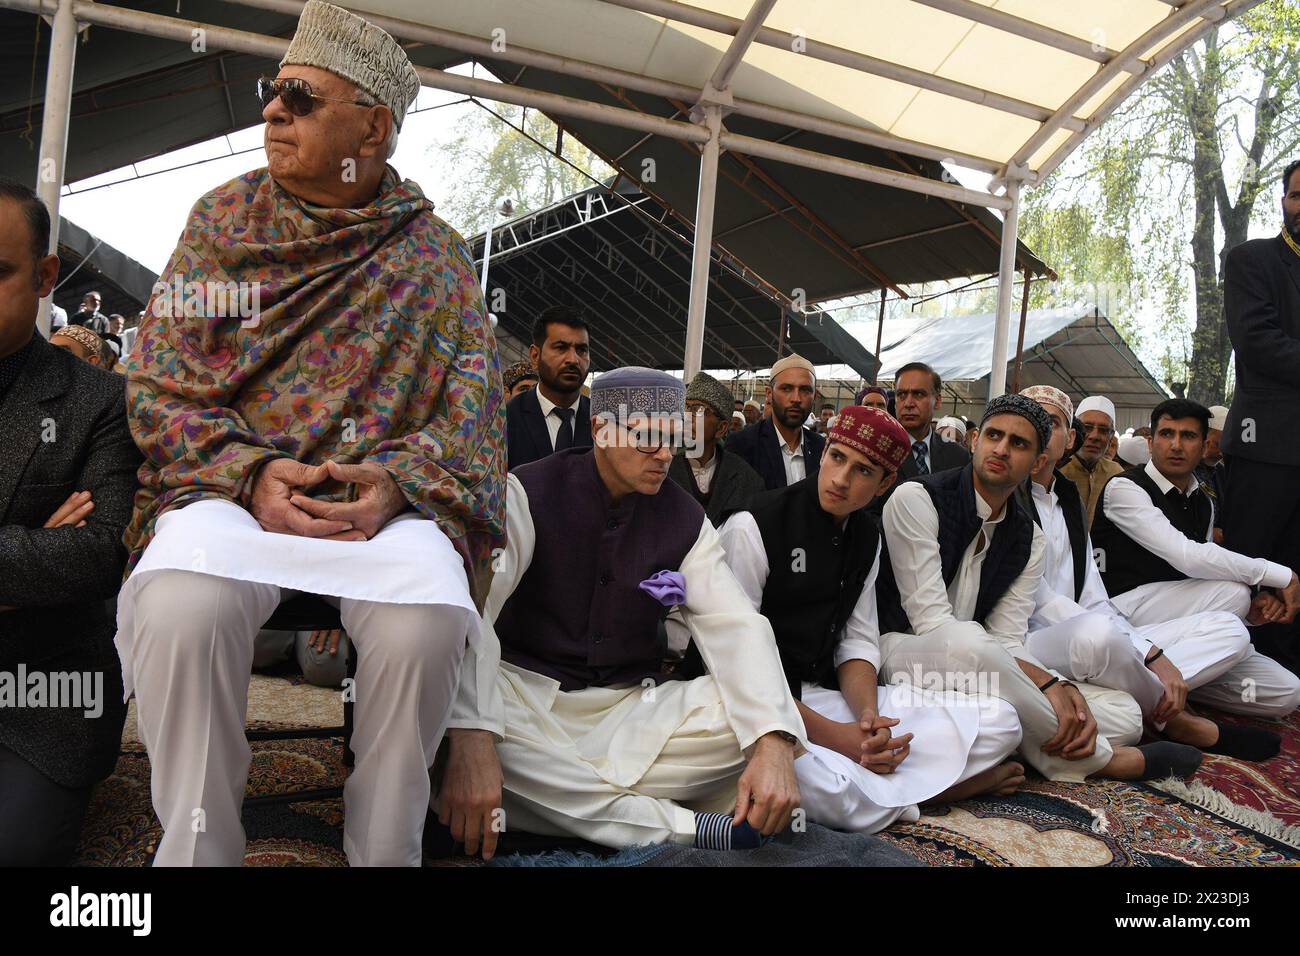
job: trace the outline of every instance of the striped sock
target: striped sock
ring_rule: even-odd
[[[747,849],[757,849],[764,841],[761,835],[746,822],[733,827],[733,815],[711,812],[696,813],[696,828],[695,847],[699,849],[716,850]]]

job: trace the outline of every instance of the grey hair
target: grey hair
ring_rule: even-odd
[[[399,131],[395,116],[386,143],[386,154],[385,159],[391,159],[395,153],[397,146]],[[357,102],[367,106],[376,106],[381,105],[375,97],[357,87],[356,92]]]

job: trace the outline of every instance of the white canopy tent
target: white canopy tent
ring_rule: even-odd
[[[586,118],[700,145],[701,158],[685,360],[688,375],[700,368],[719,151],[724,150],[907,189],[959,204],[983,205],[1004,212],[996,321],[990,355],[1004,356],[1009,340],[1012,283],[1021,186],[1041,182],[1138,86],[1218,23],[1245,11],[1263,0],[886,0],[482,0],[467,4],[406,0],[348,0],[347,5],[407,42],[429,44],[519,66],[511,82],[497,83],[419,67],[422,82],[431,87],[532,107],[554,115]],[[53,16],[38,182],[57,222],[78,25],[88,23],[191,43],[201,35],[205,47],[279,57],[286,39],[84,0],[0,0],[0,7]],[[725,118],[731,113],[988,172],[1000,195],[727,130]],[[690,122],[530,88],[529,70],[581,77],[607,90],[649,93],[690,105]],[[303,0],[231,0],[243,6],[296,14]],[[989,385],[990,396],[1005,390],[1005,365],[995,360]]]
[[[1068,307],[1027,311],[1019,385],[1048,384],[1064,390],[1076,404],[1088,395],[1104,395],[1115,403],[1118,428],[1148,424],[1150,411],[1170,394],[1141,362],[1109,320],[1091,303]],[[893,319],[886,322],[879,379],[893,382],[900,367],[916,360],[928,364],[943,378],[945,411],[978,420],[985,404],[986,384],[992,375],[996,314],[987,314],[919,319]],[[1014,345],[1003,348],[1002,372],[1005,376],[1017,357]]]

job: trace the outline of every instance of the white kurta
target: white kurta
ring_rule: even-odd
[[[1107,484],[1098,507],[1132,540],[1188,577],[1184,580],[1145,584],[1115,597],[1111,602],[1130,623],[1141,628],[1169,626],[1160,631],[1164,641],[1174,641],[1166,651],[1179,668],[1196,666],[1196,648],[1207,643],[1241,650],[1226,668],[1220,668],[1197,684],[1194,698],[1230,712],[1282,718],[1300,705],[1300,677],[1252,647],[1244,621],[1250,607],[1250,586],[1285,587],[1292,577],[1291,569],[1271,561],[1241,555],[1213,543],[1213,515],[1207,523],[1202,541],[1192,541],[1175,528],[1142,488],[1128,478],[1116,477]],[[1165,495],[1176,487],[1150,461],[1144,471]],[[1200,616],[1195,633],[1179,625],[1190,615]],[[1194,494],[1200,485],[1193,474],[1186,495]],[[1200,651],[1199,658],[1213,657],[1214,651]]]
[[[917,670],[934,673],[949,687],[954,675],[974,674],[990,683],[997,679],[997,695],[1013,704],[1021,721],[1023,736],[1021,755],[1050,780],[1079,781],[1103,768],[1112,759],[1114,746],[1135,743],[1141,737],[1141,710],[1127,693],[1086,684],[1078,685],[1098,723],[1096,750],[1091,757],[1071,761],[1044,753],[1040,746],[1055,734],[1058,724],[1053,706],[1015,661],[1022,660],[1051,672],[1026,646],[1025,639],[1043,569],[1045,544],[1042,530],[1034,526],[1030,556],[1024,569],[981,624],[972,621],[983,562],[997,525],[1005,516],[1006,508],[996,520],[978,492],[974,500],[984,525],[964,553],[952,583],[944,585],[938,544],[939,516],[924,486],[910,481],[899,487],[886,504],[883,517],[884,532],[903,607],[912,625],[912,632],[888,632],[881,637],[886,680]]]
[[[904,683],[877,687],[877,713],[901,720],[890,732],[895,736],[914,734],[908,758],[890,775],[877,774],[844,754],[814,743],[796,762],[802,800],[813,822],[835,828],[874,832],[899,819],[917,820],[920,804],[1005,759],[1020,743],[1020,727],[1013,708],[996,698],[981,701],[960,693],[945,694]],[[719,529],[728,563],[755,610],[760,609],[770,569],[760,529],[750,512],[737,512]],[[850,660],[864,660],[879,671],[881,660],[875,593],[880,551],[878,545],[872,567],[833,656],[836,668]],[[805,682],[800,689],[803,704],[827,719],[843,723],[859,721],[840,691]]]
[[[1109,600],[1094,560],[1091,539],[1086,540],[1088,558],[1084,563],[1085,576],[1079,599],[1075,600],[1074,560],[1063,508],[1055,493],[1035,482],[1030,485],[1044,534],[1046,563],[1026,643],[1033,653],[1054,669],[1074,679],[1124,691],[1132,695],[1148,717],[1163,696],[1163,684],[1144,663],[1153,646],[1161,648],[1193,690],[1217,680],[1245,656],[1250,642],[1240,623],[1220,613],[1185,614],[1173,620],[1138,627],[1130,623]]]
[[[792,734],[806,748],[805,730],[782,671],[770,625],[753,611],[727,566],[716,530],[703,517],[698,539],[677,569],[685,579],[686,600],[677,612],[696,642],[711,676],[650,686],[591,687],[564,693],[554,679],[502,662],[493,622],[532,562],[535,534],[526,491],[513,474],[507,481],[507,550],[499,560],[484,611],[479,642],[467,650],[450,728],[489,730],[495,735],[504,778],[503,802],[507,828],[554,835],[575,835],[603,845],[619,847],[671,840],[689,845],[695,836],[694,810],[731,810],[747,750],[763,735],[776,731]]]

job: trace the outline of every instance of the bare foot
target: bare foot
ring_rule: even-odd
[[[1022,764],[1015,762],[1007,762],[984,771],[956,784],[934,798],[934,802],[952,802],[976,796],[988,794],[1007,796],[1014,794],[1019,787],[1025,783],[1025,771]]]
[[[1171,740],[1204,749],[1217,743],[1219,739],[1219,727],[1212,720],[1183,711],[1166,723],[1163,734]]]

